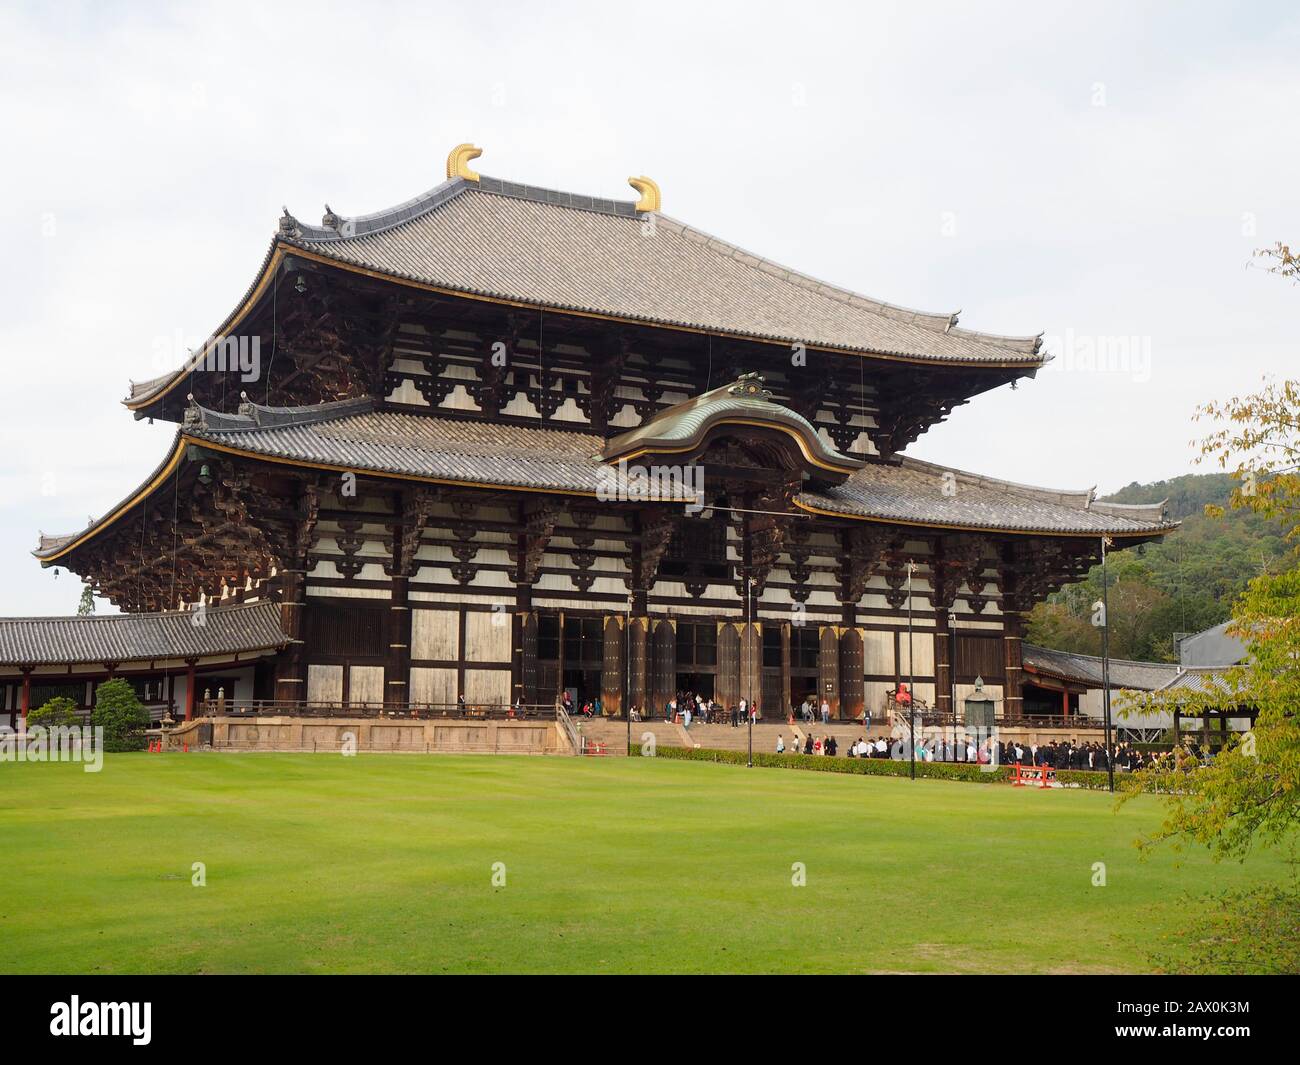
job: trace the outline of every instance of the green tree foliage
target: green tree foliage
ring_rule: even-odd
[[[1171,839],[1205,844],[1218,856],[1243,857],[1257,840],[1266,845],[1293,842],[1300,822],[1300,558],[1300,547],[1290,553],[1285,571],[1256,576],[1233,606],[1230,633],[1246,641],[1249,659],[1242,665],[1226,672],[1223,690],[1214,684],[1205,689],[1147,693],[1129,700],[1141,710],[1179,710],[1193,715],[1207,709],[1250,708],[1258,715],[1253,730],[1235,739],[1206,766],[1182,750],[1164,764],[1138,775],[1138,786],[1154,785],[1169,793],[1167,815],[1160,831],[1145,844]],[[1204,405],[1199,414],[1219,426],[1202,441],[1202,457],[1232,471],[1235,483],[1225,515],[1245,511],[1282,527],[1288,539],[1300,543],[1300,382],[1267,383],[1259,393]]]
[[[62,696],[55,696],[41,706],[30,711],[27,717],[28,728],[41,727],[71,727],[79,724],[76,704],[72,699]]]
[[[140,735],[149,724],[148,713],[129,683],[121,678],[116,678],[99,685],[96,691],[96,700],[91,720],[93,725],[104,729],[104,747],[109,751],[137,750],[141,747]]]
[[[94,597],[93,590],[90,584],[84,584],[77,609],[77,616],[87,616],[94,615],[95,611]]]
[[[1174,633],[1195,633],[1229,619],[1233,603],[1254,577],[1286,568],[1290,559],[1286,524],[1277,517],[1247,509],[1228,509],[1236,481],[1231,474],[1188,475],[1152,484],[1130,484],[1107,499],[1119,503],[1148,503],[1168,499],[1169,517],[1182,522],[1181,528],[1162,541],[1111,554],[1108,560],[1111,654],[1116,658],[1149,661],[1177,661]],[[1091,624],[1091,607],[1101,596],[1100,566],[1092,568],[1083,581],[1068,586],[1038,605],[1029,616],[1027,637],[1031,642],[1078,653],[1100,655],[1100,631]]]

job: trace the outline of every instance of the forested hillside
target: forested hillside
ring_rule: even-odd
[[[1253,576],[1286,568],[1291,550],[1282,527],[1246,510],[1227,510],[1221,519],[1204,514],[1206,504],[1226,505],[1234,483],[1228,474],[1190,475],[1145,485],[1131,484],[1105,499],[1122,503],[1146,503],[1168,498],[1170,516],[1184,524],[1162,542],[1112,553],[1108,560],[1111,650],[1112,657],[1175,662],[1174,632],[1195,632],[1228,619],[1232,602]],[[1100,654],[1100,630],[1091,625],[1091,605],[1101,597],[1100,567],[1094,567],[1085,580],[1067,587],[1037,606],[1030,616],[1027,637],[1030,642],[1090,654]]]

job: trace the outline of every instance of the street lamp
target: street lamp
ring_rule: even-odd
[[[1109,538],[1104,536],[1101,539],[1102,614],[1102,668],[1104,728],[1108,782],[1108,790],[1114,793],[1114,763],[1112,741],[1112,712],[1109,673],[1109,648],[1108,587],[1106,563]]]

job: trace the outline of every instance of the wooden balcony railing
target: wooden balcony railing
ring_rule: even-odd
[[[214,699],[200,702],[196,708],[197,716],[258,717],[296,717],[319,718],[334,717],[423,720],[555,720],[554,704],[527,704],[517,707],[511,704],[405,703],[392,704],[234,699]]]

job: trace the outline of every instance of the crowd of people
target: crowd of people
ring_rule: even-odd
[[[741,698],[739,703],[727,708],[710,697],[688,691],[678,693],[667,701],[664,708],[664,718],[668,721],[677,721],[688,729],[694,720],[706,724],[729,724],[735,728],[750,723],[756,724],[759,719],[758,703]]]
[[[1063,769],[1105,771],[1107,767],[1105,744],[1094,742],[1080,743],[1075,739],[1040,744],[1017,741],[998,741],[988,738],[980,742],[969,736],[954,739],[950,737],[917,738],[915,749],[916,761],[1008,765],[1021,764]],[[907,736],[891,741],[884,737],[860,737],[844,749],[844,756],[852,758],[911,758]],[[832,735],[818,736],[808,732],[801,743],[796,735],[787,745],[784,735],[778,735],[775,753],[836,756],[840,753],[838,740]],[[1135,771],[1151,767],[1161,756],[1149,751],[1140,751],[1125,742],[1111,747],[1115,769],[1123,771]]]

